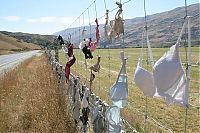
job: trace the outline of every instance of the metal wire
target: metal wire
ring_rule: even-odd
[[[146,0],[144,0],[143,2],[144,6],[143,4],[144,8],[143,6],[144,10],[144,13],[145,17],[144,15],[145,19],[145,27],[146,41],[146,45],[148,45],[147,42],[148,44],[147,40],[148,42],[148,36],[147,32],[148,32],[147,26],[147,22],[146,7]],[[147,95],[145,98],[145,129],[144,127],[145,133],[147,132],[147,126],[146,128],[147,124],[147,122],[148,114],[147,116],[148,110],[148,105],[147,107],[148,101]],[[149,62],[148,59],[150,57],[147,56],[146,62],[147,62],[147,67],[149,63],[148,62]],[[147,54],[148,55],[148,49],[147,51],[148,47],[146,50]]]

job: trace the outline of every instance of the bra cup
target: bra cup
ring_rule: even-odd
[[[124,58],[124,54],[125,53],[121,52],[121,58],[123,62],[122,61],[122,65],[119,73],[117,79],[118,80],[114,83],[109,92],[109,96],[113,102],[114,105],[120,108],[122,108],[126,106],[127,106],[128,102],[128,90],[127,77],[125,63],[126,65],[126,60]]]
[[[172,87],[172,85],[176,83],[176,82],[180,77],[182,74],[182,68],[180,63],[175,61],[168,61],[165,59],[163,60],[157,64],[156,63],[153,69],[153,73],[155,84],[157,88],[158,93],[161,92],[165,92]]]
[[[126,83],[120,82],[118,82],[114,85],[113,86],[110,91],[110,96],[112,100],[122,99],[126,99],[128,96],[126,92],[126,86],[127,88]]]
[[[87,108],[88,106],[88,102],[86,98],[86,97],[85,93],[82,100],[82,104],[83,108]]]
[[[80,90],[76,89],[75,97],[76,101],[80,101],[80,96],[79,91]]]
[[[135,71],[134,80],[136,85],[141,89],[144,94],[145,95],[151,97],[153,97],[156,91],[156,89],[154,85],[154,79],[152,73],[149,72],[138,65]]]
[[[113,102],[113,106],[114,105],[120,108],[121,108],[125,107],[128,103],[127,98],[128,98],[128,94],[127,83],[123,82],[116,82],[111,88],[109,94],[109,95]]]
[[[169,90],[177,81],[183,73],[182,68],[180,61],[178,52],[178,48],[174,46],[177,46],[175,45],[171,47],[169,52],[159,59],[155,64],[153,68],[153,73],[155,85],[158,93],[163,93]]]

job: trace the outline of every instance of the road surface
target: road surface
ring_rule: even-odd
[[[39,50],[33,50],[35,51],[31,51],[22,53],[13,54],[5,55],[1,55],[0,58],[0,75],[1,75],[5,72],[13,68],[19,64],[20,63],[27,59],[32,57],[36,55],[40,55],[43,53],[38,53],[41,51]]]

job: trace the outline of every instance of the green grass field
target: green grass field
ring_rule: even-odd
[[[140,52],[140,48],[127,48],[129,49],[124,49],[126,57],[128,57],[127,65],[126,66],[128,77],[129,99],[129,103],[127,107],[122,110],[122,116],[140,132],[144,132],[145,125],[147,132],[168,132],[171,130],[174,132],[184,132],[185,116],[186,109],[178,105],[167,106],[164,100],[157,98],[147,98],[147,110],[148,118],[145,124],[145,116],[144,118],[146,103],[146,98],[140,90],[133,81],[133,77],[138,60]],[[121,61],[119,58],[119,54],[122,49],[104,49],[96,50],[93,54],[94,58],[92,60],[90,59],[87,60],[87,70],[86,68],[84,56],[81,50],[77,49],[74,52],[77,59],[76,63],[73,65],[72,69],[76,74],[80,76],[84,84],[89,84],[90,71],[89,67],[97,62],[97,56],[100,55],[101,57],[101,68],[100,72],[95,74],[96,76],[92,86],[92,89],[95,94],[99,96],[108,103],[112,103],[111,102],[108,96],[109,88],[115,83],[119,71],[121,66]],[[200,88],[199,90],[200,82],[199,74],[200,70],[200,67],[194,64],[200,60],[199,55],[200,47],[192,47],[192,53],[191,57],[192,61],[191,74],[191,79],[189,92],[189,103],[196,106],[199,106]],[[199,113],[199,108],[195,107],[190,107],[187,112],[187,132],[193,132],[191,133],[199,132],[200,128],[199,122],[200,118]],[[153,52],[154,60],[158,60],[169,48],[152,48]],[[181,58],[184,68],[185,68],[184,64],[186,59],[186,53],[184,48],[181,48]],[[147,65],[146,61],[146,49],[144,49],[144,57],[143,66],[150,71],[151,69],[150,65]],[[60,59],[62,64],[64,64],[68,61],[65,57],[63,52],[60,52]],[[109,57],[110,52],[110,59]]]

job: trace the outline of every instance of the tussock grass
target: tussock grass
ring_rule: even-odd
[[[67,108],[67,99],[64,99],[61,97],[56,76],[52,71],[51,66],[47,62],[47,58],[44,56],[40,57],[35,57],[31,59],[27,60],[16,68],[11,71],[7,72],[0,80],[0,98],[1,102],[0,123],[0,132],[22,132],[20,133],[29,132],[40,132],[49,133],[53,132],[60,133],[64,132],[71,133],[75,133],[75,126]]]

